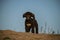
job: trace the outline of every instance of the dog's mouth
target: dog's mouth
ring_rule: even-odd
[[[26,24],[28,27],[32,25],[30,24]]]

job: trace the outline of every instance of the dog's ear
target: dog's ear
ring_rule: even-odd
[[[33,14],[31,14],[31,18],[34,19],[35,19],[35,15]]]
[[[23,18],[26,17],[26,14],[23,14]]]
[[[24,13],[23,16],[23,18],[27,16],[27,13]]]
[[[27,16],[28,14],[29,16],[29,12],[25,12],[23,15],[23,18]]]

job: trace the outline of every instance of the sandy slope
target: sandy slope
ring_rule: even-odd
[[[37,34],[29,33],[17,32],[9,30],[0,30],[0,40],[2,40],[7,37],[8,37],[12,40],[60,40],[60,35],[56,34]]]

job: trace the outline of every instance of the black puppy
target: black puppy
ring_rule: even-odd
[[[38,31],[38,25],[36,20],[35,19],[35,15],[34,14],[30,12],[27,12],[23,14],[23,19],[25,17],[26,18],[25,21],[25,30],[26,32],[30,32],[31,29],[32,33],[36,33],[37,35]]]

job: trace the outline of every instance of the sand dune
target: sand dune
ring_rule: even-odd
[[[60,40],[60,34],[37,34],[29,33],[21,32],[17,32],[9,30],[0,30],[0,40],[3,40],[7,38],[7,40],[10,40],[8,39],[13,40]]]

